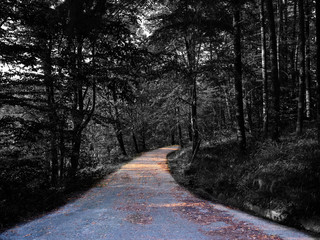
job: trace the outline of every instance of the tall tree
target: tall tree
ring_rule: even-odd
[[[283,70],[283,63],[282,59],[283,55],[283,44],[282,39],[283,41],[283,36],[282,36],[284,28],[283,23],[283,6],[284,8],[283,0],[278,0],[277,2],[278,22],[277,20],[278,25],[277,30],[278,30],[277,39],[277,52],[278,70],[278,76],[280,83],[282,82]]]
[[[279,138],[280,115],[280,84],[278,71],[277,48],[277,40],[275,24],[274,12],[273,1],[271,0],[266,0],[266,6],[268,15],[269,23],[270,38],[271,52],[271,69],[272,91],[272,95],[273,105],[271,109],[271,116],[273,127],[272,134],[272,138],[277,141]]]
[[[318,138],[318,142],[320,145],[320,1],[316,1],[316,35],[317,43],[316,41],[317,53],[317,65],[316,63],[317,70],[316,68],[317,72],[316,78],[317,80],[317,120]]]
[[[21,22],[28,32],[30,39],[32,39],[32,44],[37,47],[31,49],[29,53],[39,59],[39,65],[41,66],[39,70],[42,74],[44,91],[44,97],[46,104],[43,111],[46,116],[46,125],[49,132],[50,151],[51,179],[52,184],[56,186],[58,179],[58,154],[59,148],[58,139],[59,117],[57,111],[56,95],[57,89],[57,79],[53,70],[53,52],[58,36],[61,36],[61,32],[58,27],[59,23],[58,11],[54,8],[57,7],[49,1],[34,1],[26,7],[23,3],[19,7]]]
[[[57,183],[58,175],[58,130],[59,120],[56,107],[55,90],[55,82],[54,77],[52,73],[52,57],[51,59],[52,51],[52,44],[51,39],[46,39],[46,43],[43,49],[42,60],[43,64],[44,80],[46,88],[47,99],[48,109],[48,118],[50,134],[51,162],[52,174],[51,174],[53,186]]]
[[[311,10],[311,6],[309,0],[306,0],[305,3],[306,20],[305,24],[306,48],[306,60],[305,64],[306,72],[306,97],[305,101],[306,103],[306,116],[309,120],[310,119],[311,115],[311,81],[312,83],[311,74],[311,39],[310,30]]]
[[[306,88],[305,81],[305,69],[306,51],[305,53],[306,47],[305,25],[305,19],[304,2],[303,0],[299,0],[298,2],[299,14],[299,28],[300,44],[299,51],[300,55],[299,72],[299,88],[298,103],[297,122],[296,131],[297,135],[301,135],[303,130],[304,115],[305,105],[305,92]]]
[[[266,29],[264,5],[265,0],[261,0],[260,3],[260,11],[261,31],[261,53],[262,69],[261,67],[263,86],[263,107],[262,111],[263,125],[263,134],[265,138],[268,136],[269,113],[269,93],[268,84],[267,63],[267,56],[266,52],[267,48],[266,33]]]
[[[194,37],[191,33],[195,30],[189,29],[191,30],[186,33],[185,37],[185,43],[187,55],[188,63],[188,81],[190,85],[191,89],[191,125],[192,135],[193,147],[193,151],[197,151],[196,150],[199,140],[198,120],[197,111],[197,84],[196,67],[197,63],[196,58],[196,43]]]
[[[238,124],[238,136],[240,143],[240,147],[241,151],[245,151],[246,147],[246,140],[244,120],[243,102],[242,83],[242,70],[241,47],[241,23],[240,14],[241,4],[237,3],[238,4],[234,4],[233,17],[234,37],[233,42],[234,40],[234,79],[236,96],[236,100],[237,108],[236,113]]]
[[[93,41],[92,34],[101,24],[105,10],[105,0],[98,0],[89,2],[70,0],[65,3],[66,4],[69,18],[67,24],[67,54],[69,62],[69,71],[71,83],[72,95],[72,109],[71,111],[73,124],[72,137],[71,158],[72,174],[74,175],[78,168],[83,131],[90,121],[94,112],[96,100],[96,87],[95,80],[90,81],[87,69],[90,65],[85,61],[86,41],[91,42],[91,47],[94,46]],[[92,94],[88,94],[90,87]]]

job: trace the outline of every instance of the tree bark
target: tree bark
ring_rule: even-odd
[[[224,89],[225,102],[226,106],[227,110],[226,108],[227,115],[228,125],[231,127],[229,128],[233,128],[234,124],[234,118],[232,112],[231,106],[230,106],[231,104],[230,103],[229,96],[226,89]]]
[[[73,135],[72,141],[71,158],[70,160],[71,164],[71,176],[74,177],[77,171],[79,164],[80,153],[81,145],[82,136],[74,134]]]
[[[263,107],[262,111],[263,125],[262,129],[264,138],[267,138],[268,136],[269,113],[269,92],[268,85],[267,64],[267,57],[266,50],[267,48],[265,23],[264,4],[265,0],[261,0],[260,5],[260,11],[261,31],[261,51],[262,71],[263,91]]]
[[[283,47],[282,44],[283,26],[283,4],[282,0],[278,0],[277,7],[278,5],[278,26],[277,45],[277,53],[278,71],[278,76],[280,84],[282,83],[283,69],[282,59],[283,55],[282,48]]]
[[[305,92],[306,88],[305,81],[305,60],[306,56],[305,51],[306,44],[305,29],[305,23],[304,6],[304,2],[303,0],[299,0],[298,3],[299,13],[300,43],[299,49],[300,53],[300,57],[299,76],[299,88],[298,105],[297,120],[296,133],[298,136],[302,134],[303,130],[303,124],[305,105]]]
[[[282,81],[284,85],[288,85],[289,73],[288,74],[289,64],[289,58],[288,41],[288,37],[289,33],[288,28],[289,30],[288,13],[288,0],[284,0],[284,7],[283,5],[284,11],[284,24],[282,38],[282,42],[283,60],[283,66],[282,64],[283,69],[283,73],[282,75],[283,81]]]
[[[142,138],[142,147],[143,151],[146,151],[147,150],[146,143],[145,130],[143,127],[141,136]]]
[[[171,132],[171,145],[175,145],[175,129],[172,129]]]
[[[189,141],[192,142],[193,141],[192,130],[191,124],[192,123],[188,124],[188,131]],[[191,114],[190,117],[191,119]]]
[[[252,115],[252,97],[250,92],[247,97],[246,95],[245,102],[246,100],[246,106],[247,120],[249,129],[249,133],[251,133],[251,135],[254,131],[254,127]]]
[[[316,47],[317,45],[317,63],[316,65],[317,69],[317,73],[316,77],[317,81],[317,123],[318,137],[317,135],[318,140],[318,144],[320,144],[320,1],[316,1],[316,36],[317,42]]]
[[[182,136],[182,129],[180,124],[180,122],[178,126],[179,140],[179,144],[182,149],[184,146]]]
[[[115,85],[112,90],[113,100],[114,104],[115,118],[115,122],[114,126],[116,134],[117,139],[119,144],[119,146],[123,155],[126,156],[127,156],[127,154],[124,143],[123,139],[122,126],[119,115],[119,111],[117,105],[118,100],[117,95],[117,91]]]
[[[187,54],[188,64],[188,78],[191,89],[191,117],[190,121],[191,125],[192,141],[193,145],[192,150],[194,152],[196,148],[197,144],[199,140],[199,136],[197,118],[197,80],[195,71],[196,65],[196,48],[194,40],[190,32],[189,35],[185,37],[185,42]]]
[[[306,100],[305,98],[306,104],[306,116],[309,120],[311,117],[311,70],[311,54],[310,47],[311,43],[310,38],[310,24],[311,12],[309,0],[306,0],[306,30],[305,28],[306,36]]]
[[[58,117],[56,111],[55,101],[54,86],[54,80],[52,74],[52,60],[51,56],[52,50],[52,44],[51,40],[48,40],[44,47],[43,65],[44,77],[46,89],[47,98],[48,112],[49,130],[50,134],[50,144],[51,166],[51,181],[52,185],[56,185],[58,180],[58,143],[57,145],[58,140],[57,133]]]
[[[64,122],[63,120],[60,124],[59,135],[60,141],[59,141],[60,159],[60,181],[62,181],[64,177],[65,161],[65,152],[66,154],[65,148],[65,144],[64,127]]]
[[[277,48],[277,38],[276,34],[275,25],[273,5],[273,1],[271,0],[266,0],[266,5],[269,21],[270,40],[271,46],[271,67],[272,89],[272,96],[273,104],[271,114],[272,122],[273,126],[272,133],[272,139],[276,141],[280,140],[279,139],[280,112],[280,82],[278,76],[278,71]]]
[[[180,107],[177,107],[176,111],[177,119],[178,132],[179,142],[180,147],[183,148],[182,132],[182,130],[180,120]]]
[[[70,53],[71,55],[75,54],[76,56],[72,57],[72,73],[73,77],[72,81],[73,89],[73,95],[72,118],[73,124],[72,137],[72,141],[71,162],[71,174],[73,177],[76,173],[79,163],[82,134],[82,124],[84,117],[83,111],[84,109],[83,96],[82,87],[83,89],[82,68],[82,48],[83,40],[77,40],[77,48],[76,53]]]
[[[139,149],[136,137],[134,132],[132,132],[132,138],[133,140],[136,153],[139,153],[140,152]]]
[[[294,93],[296,88],[296,83],[297,73],[296,68],[297,70],[296,57],[296,48],[297,43],[296,36],[297,35],[296,30],[297,9],[297,1],[294,1],[293,14],[293,25],[292,30],[293,28],[292,41],[293,43],[291,49],[290,61],[291,73],[291,93]]]
[[[127,156],[127,154],[124,143],[123,138],[122,132],[120,129],[120,131],[116,129],[116,135],[119,145],[120,148],[123,155],[126,156]]]
[[[241,47],[241,38],[240,15],[240,4],[236,4],[234,7],[233,14],[234,39],[234,79],[236,98],[236,106],[237,110],[236,114],[238,123],[238,128],[237,132],[241,151],[244,152],[246,148],[246,140],[244,120],[243,100],[242,83],[242,70]]]
[[[193,152],[196,150],[197,144],[199,140],[199,136],[197,120],[197,93],[196,80],[194,77],[193,81],[192,96],[192,105],[191,110],[192,108],[191,115],[191,130],[192,130]]]

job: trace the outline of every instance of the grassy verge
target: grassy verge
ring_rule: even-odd
[[[236,140],[228,140],[217,143],[203,143],[195,161],[195,165],[190,168],[189,163],[191,156],[191,147],[182,149],[169,157],[169,166],[175,179],[181,184],[202,197],[224,203],[256,214],[287,225],[316,232],[320,231],[320,227],[315,224],[318,220],[320,215],[320,148],[311,133],[298,139],[289,135],[282,139],[280,143],[269,141],[262,142],[254,141],[249,141],[247,155],[239,154]]]

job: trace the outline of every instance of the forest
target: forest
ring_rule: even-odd
[[[25,219],[55,208],[115,170],[122,164],[144,151],[170,145],[180,145],[181,150],[170,156],[169,166],[177,181],[201,196],[234,206],[294,227],[320,232],[320,226],[312,227],[320,218],[320,42],[320,0],[138,0],[1,0],[0,7],[0,230]]]

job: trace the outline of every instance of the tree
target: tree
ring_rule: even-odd
[[[262,111],[263,125],[263,134],[266,139],[267,135],[268,137],[269,114],[269,93],[268,84],[267,63],[267,56],[266,51],[267,47],[266,36],[265,17],[264,8],[265,0],[261,0],[260,3],[260,11],[261,31],[261,53],[262,69],[261,67],[263,86],[263,107]]]
[[[82,135],[83,131],[90,121],[94,113],[96,101],[96,83],[94,78],[89,79],[89,70],[91,66],[95,67],[95,54],[94,50],[97,37],[96,34],[101,25],[102,21],[104,21],[105,8],[106,0],[101,0],[86,2],[82,0],[80,1],[70,0],[65,2],[69,19],[66,23],[67,41],[67,47],[66,51],[68,59],[68,63],[70,78],[70,83],[72,98],[72,107],[71,112],[73,125],[72,136],[71,164],[72,168],[72,175],[74,175],[77,170],[79,163]],[[87,63],[85,60],[86,56],[85,55],[89,50],[86,45],[87,40],[91,46],[91,62]],[[88,95],[90,87],[92,93]]]
[[[169,12],[159,13],[154,19],[161,19],[161,26],[156,29],[153,35],[152,39],[158,46],[161,44],[166,52],[176,53],[177,58],[179,62],[184,69],[182,72],[186,80],[186,91],[189,92],[190,116],[190,141],[192,139],[193,151],[195,151],[200,142],[198,117],[198,109],[200,104],[198,100],[198,90],[199,78],[202,73],[203,59],[206,53],[207,48],[210,44],[210,40],[218,36],[217,32],[222,29],[226,29],[230,30],[232,24],[228,21],[226,21],[228,12],[223,14],[224,4],[217,1],[178,1],[173,4],[169,4]]]
[[[273,123],[272,137],[275,141],[279,139],[280,116],[280,84],[278,70],[277,38],[276,34],[275,25],[274,14],[273,1],[271,0],[266,0],[266,7],[268,15],[269,23],[270,38],[271,52],[271,69],[272,91],[272,95],[273,103],[271,111],[272,125]]]
[[[58,173],[58,143],[57,129],[59,125],[55,95],[55,86],[56,78],[53,72],[53,48],[57,40],[57,36],[62,32],[57,29],[58,22],[57,11],[51,8],[55,6],[48,1],[33,1],[26,10],[26,6],[20,3],[15,6],[15,17],[11,17],[11,21],[9,21],[7,26],[10,32],[12,26],[14,27],[16,23],[14,20],[19,17],[20,30],[12,30],[12,36],[18,39],[15,44],[11,44],[7,47],[19,48],[24,51],[21,56],[28,56],[28,61],[23,61],[22,74],[21,69],[17,68],[21,77],[20,82],[13,78],[10,78],[10,74],[7,75],[7,83],[9,82],[16,91],[21,87],[21,89],[25,88],[34,89],[29,92],[20,91],[17,95],[13,92],[7,91],[7,104],[17,104],[21,106],[27,106],[32,112],[36,109],[41,117],[38,124],[45,126],[45,130],[50,131],[50,149],[51,175],[51,181],[53,185],[57,185]],[[4,60],[9,64],[18,67],[17,62],[19,62],[20,55],[16,55]],[[35,74],[32,70],[39,70],[39,74]]]
[[[318,143],[320,143],[320,1],[316,1],[316,32],[317,44],[317,62],[316,67],[317,73],[316,78],[317,76],[317,119],[318,137]]]
[[[306,79],[306,100],[305,98],[306,105],[305,103],[306,109],[306,118],[310,119],[311,117],[311,89],[312,85],[311,72],[311,48],[310,50],[311,44],[310,26],[311,14],[311,8],[309,0],[305,0],[305,9],[306,17],[305,28],[306,46],[305,55],[306,53],[305,65],[306,71],[305,69],[306,75],[305,73]]]
[[[298,104],[297,123],[296,132],[298,136],[302,134],[303,128],[304,115],[305,105],[305,92],[306,88],[305,81],[305,66],[306,54],[305,50],[306,46],[305,25],[305,19],[304,2],[303,0],[299,0],[298,2],[299,12],[299,18],[300,40],[300,44],[299,51],[300,55],[299,74],[299,89]]]
[[[238,137],[240,140],[240,147],[241,151],[245,151],[246,145],[246,141],[244,121],[243,103],[242,84],[242,71],[241,48],[241,28],[240,23],[241,21],[240,16],[240,12],[241,4],[235,4],[234,6],[233,15],[234,37],[234,75],[236,98],[237,108],[236,113],[238,124]]]

